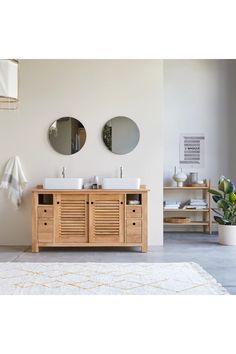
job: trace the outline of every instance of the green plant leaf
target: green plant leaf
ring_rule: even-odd
[[[212,198],[216,203],[220,200],[223,199],[222,196],[214,195],[213,194]]]
[[[224,217],[219,211],[214,208],[212,208],[212,212],[213,211],[217,214],[221,216],[223,218]]]
[[[229,191],[226,193],[231,193],[235,190],[235,186],[233,182],[230,181],[229,187]]]
[[[235,190],[235,186],[234,185],[230,180],[231,179],[228,179],[223,176],[222,176],[219,181],[218,186],[219,190],[225,193],[226,194],[228,194],[234,191]]]
[[[208,189],[208,192],[214,195],[221,196],[222,198],[222,193],[219,192],[219,191],[212,189]]]
[[[226,220],[230,220],[232,216],[231,212],[227,210],[226,210],[224,214],[224,219]]]
[[[229,221],[222,218],[218,216],[214,216],[215,221],[219,224],[224,225],[230,225],[231,223]]]
[[[236,204],[236,194],[233,192],[232,191],[229,195],[229,201],[234,204],[235,202]]]
[[[218,189],[224,192],[224,182],[226,179],[226,177],[225,176],[221,176],[218,183]]]
[[[220,198],[222,199],[218,200],[217,204],[219,208],[223,209],[224,211],[228,209],[230,206],[229,202],[224,199]]]
[[[217,204],[217,205],[221,211],[221,212],[217,209],[211,209],[218,215],[214,216],[214,217],[217,223],[224,225],[229,225],[236,224],[236,192],[234,183],[228,178],[224,177],[226,176],[221,176],[218,185],[219,191],[217,191],[213,189],[208,189],[209,193],[213,194],[212,198]],[[223,211],[223,216],[222,214]]]

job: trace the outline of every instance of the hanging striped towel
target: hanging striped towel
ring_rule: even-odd
[[[26,178],[22,169],[20,160],[18,156],[17,156],[10,158],[6,165],[4,173],[1,182],[0,188],[4,189],[8,189],[8,197],[16,207],[19,207],[21,203],[22,198],[23,190],[27,182]]]

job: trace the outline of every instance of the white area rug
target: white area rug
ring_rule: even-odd
[[[229,293],[208,273],[195,263],[12,263],[0,263],[0,294],[25,295],[57,294],[60,295],[122,295],[189,295],[225,295]]]

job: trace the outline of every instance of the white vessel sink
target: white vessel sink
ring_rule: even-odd
[[[59,189],[57,190],[66,189],[82,189],[83,183],[83,179],[81,178],[45,178],[43,186],[44,189]]]
[[[141,182],[140,178],[103,178],[102,184],[102,188],[105,189],[139,189],[140,187],[140,182]]]

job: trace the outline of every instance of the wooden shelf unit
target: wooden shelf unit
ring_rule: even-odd
[[[164,209],[165,212],[209,212],[209,211],[208,207],[207,209]]]
[[[163,188],[165,189],[163,190],[208,190],[209,187],[208,186],[204,186],[200,187],[201,186],[193,187],[189,187],[185,186],[181,187],[173,186],[168,186]]]
[[[190,225],[197,226],[208,226],[208,222],[196,221],[188,223],[172,223],[164,222],[164,225],[168,225],[169,227],[169,225],[182,226],[192,226]]]
[[[192,214],[196,215],[196,213],[202,213],[202,220],[196,221],[198,220],[194,220],[189,223],[170,223],[164,222],[164,226],[202,226],[203,228],[203,232],[205,232],[211,234],[212,232],[212,219],[211,200],[211,196],[208,190],[211,186],[210,180],[206,186],[189,187],[185,186],[181,187],[174,186],[164,187],[164,192],[177,191],[181,192],[182,191],[201,191],[201,198],[206,199],[208,204],[208,208],[204,209],[163,209],[164,218],[166,213],[174,213],[183,215],[184,213],[188,213],[188,217],[190,213],[194,213]]]

